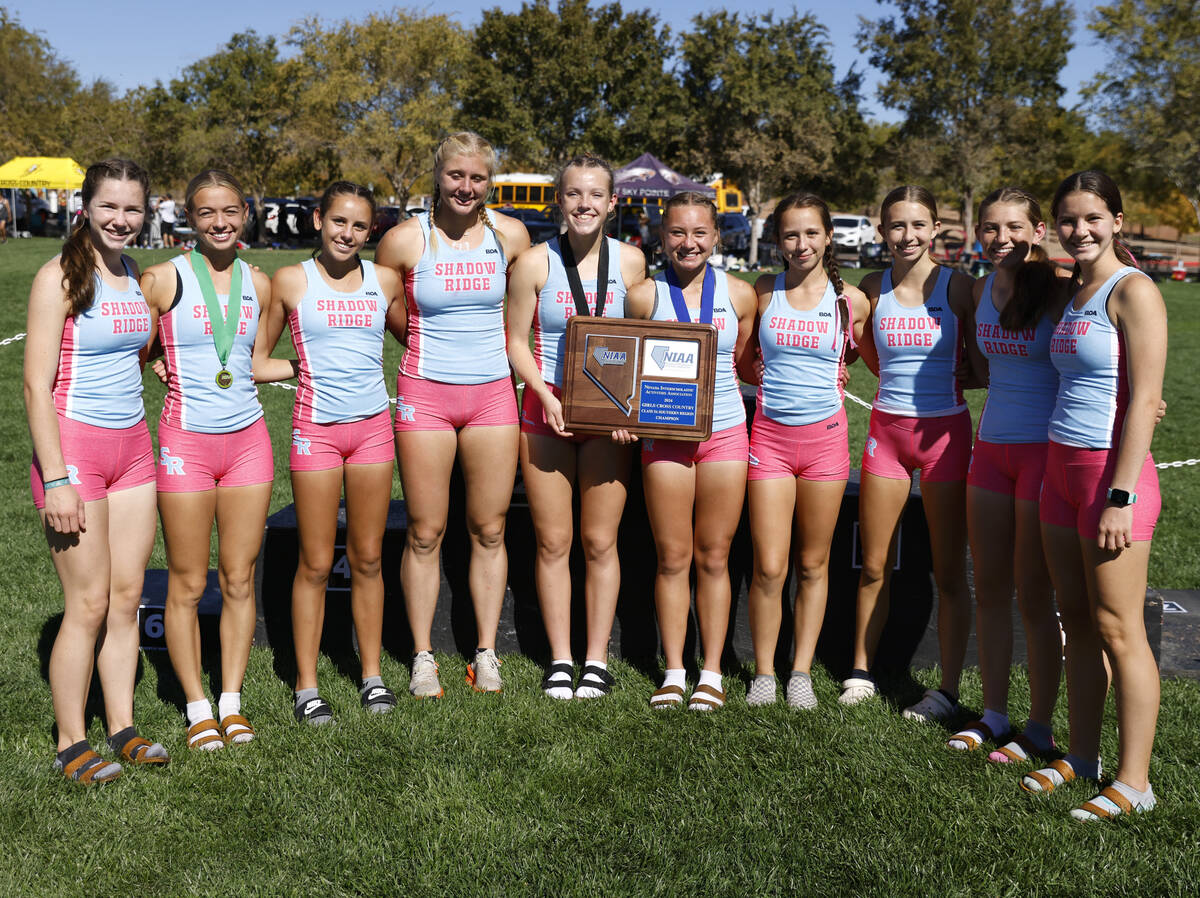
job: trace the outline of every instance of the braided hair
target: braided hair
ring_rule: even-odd
[[[797,192],[786,197],[777,204],[773,214],[774,238],[777,246],[780,242],[780,230],[783,213],[793,209],[812,208],[817,210],[829,241],[822,256],[822,264],[838,298],[843,301],[837,304],[844,331],[849,332],[851,324],[849,317],[849,303],[845,299],[844,284],[836,257],[832,236],[833,228],[831,214],[826,202],[816,194],[805,192]],[[789,266],[785,258],[784,263],[785,269]]]
[[[477,209],[480,218],[486,227],[491,230],[503,254],[504,249],[502,240],[486,207],[487,197],[493,187],[496,170],[496,153],[491,144],[475,132],[461,131],[450,135],[443,139],[435,149],[433,158],[434,182],[430,212],[430,246],[435,256],[437,251],[437,239],[434,225],[435,217],[441,201],[440,187],[438,179],[444,163],[448,159],[459,157],[472,157],[480,159],[485,163],[488,173],[487,193]]]

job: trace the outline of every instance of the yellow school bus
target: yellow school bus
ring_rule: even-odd
[[[490,208],[499,209],[507,208],[544,210],[556,203],[556,194],[555,179],[549,175],[525,173],[498,174],[495,178],[495,185],[486,205]]]
[[[724,178],[718,178],[709,182],[708,186],[716,190],[716,205],[719,213],[732,212],[742,212],[745,205],[744,194],[734,183]]]

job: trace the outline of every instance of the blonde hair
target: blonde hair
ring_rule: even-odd
[[[434,178],[432,200],[429,214],[430,218],[429,241],[432,252],[436,257],[437,249],[437,240],[434,219],[441,200],[438,179],[445,160],[457,157],[474,157],[484,161],[488,174],[487,190],[476,211],[487,228],[492,231],[503,253],[503,242],[495,227],[490,214],[486,207],[487,197],[494,186],[496,170],[496,153],[491,144],[477,133],[469,131],[461,131],[450,135],[443,139],[435,149],[433,158]]]
[[[198,174],[189,181],[185,193],[185,210],[194,212],[193,203],[195,195],[201,190],[213,187],[217,187],[229,189],[237,195],[243,205],[246,201],[245,193],[239,182],[230,173],[217,169],[208,169]]]

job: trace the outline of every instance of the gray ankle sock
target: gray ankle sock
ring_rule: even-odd
[[[360,689],[360,693],[365,692],[370,689],[376,687],[382,687],[384,684],[381,676],[372,676],[363,678]]]
[[[296,690],[294,703],[297,708],[309,701],[318,697],[319,692],[316,687]]]

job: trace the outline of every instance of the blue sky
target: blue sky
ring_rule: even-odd
[[[323,6],[311,0],[254,0],[248,3],[212,2],[192,3],[175,0],[118,0],[114,3],[78,0],[2,0],[25,28],[40,32],[75,68],[85,80],[104,78],[122,90],[175,77],[191,62],[217,51],[233,33],[252,28],[261,34],[284,35],[292,24],[312,14],[329,21],[360,18],[371,12],[392,8],[389,2],[350,0]],[[799,0],[794,5],[800,11],[812,10],[829,31],[832,54],[840,77],[856,63],[867,74],[864,108],[877,119],[894,120],[897,116],[877,103],[873,90],[878,74],[860,59],[854,40],[860,14],[875,19],[891,9],[872,0],[843,0],[819,5],[807,0]],[[1074,48],[1067,69],[1068,106],[1078,101],[1077,90],[1105,61],[1076,17]],[[672,0],[662,3],[642,3],[637,0],[621,0],[626,9],[649,8],[677,30],[685,29],[692,14],[728,6],[703,0]],[[498,7],[508,10],[520,9],[520,0],[494,0],[480,3],[467,0],[448,0],[423,7],[414,1],[412,7],[450,14],[469,27],[479,20],[481,10]],[[790,14],[793,5],[741,0],[735,5],[739,11]],[[1091,5],[1076,3],[1078,10]]]

